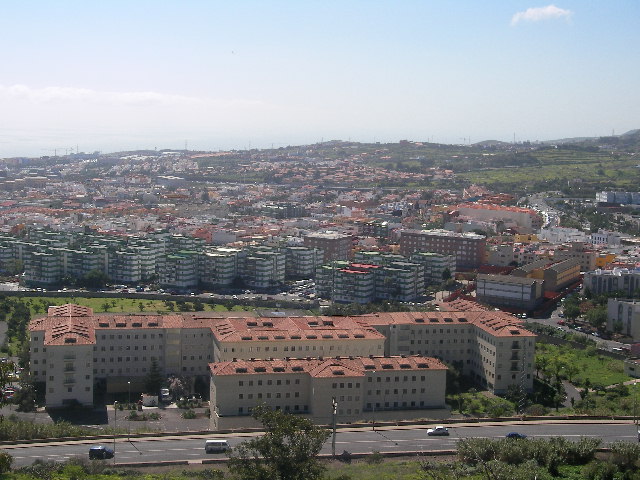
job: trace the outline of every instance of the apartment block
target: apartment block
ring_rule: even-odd
[[[572,242],[567,246],[563,246],[556,249],[554,253],[554,259],[558,261],[570,259],[577,259],[580,263],[580,268],[582,272],[593,271],[596,267],[596,261],[599,255],[597,250],[595,250],[588,245],[582,242]]]
[[[335,262],[330,265],[323,265],[318,271],[316,278],[316,294],[321,297],[331,299],[336,302],[364,304],[380,300],[412,301],[423,295],[425,290],[424,279],[424,268],[421,264],[403,261],[389,261],[396,257],[405,258],[397,255],[386,255],[384,260],[376,259],[372,256],[362,254],[358,257],[376,261],[384,265],[360,263]]]
[[[185,290],[197,288],[198,284],[198,262],[199,258],[198,253],[194,251],[183,250],[172,254],[164,256],[158,267],[159,279],[159,284],[166,288],[174,288],[180,290]]]
[[[640,341],[640,301],[633,299],[629,300],[625,299],[617,299],[609,298],[607,306],[607,331],[619,331],[623,334],[632,337],[634,342]]]
[[[610,293],[620,291],[624,296],[633,297],[636,290],[640,289],[640,269],[615,268],[611,270],[603,270],[599,269],[592,271],[585,272],[583,278],[583,289],[589,289],[594,294]]]
[[[486,236],[470,233],[455,233],[443,230],[402,230],[400,238],[400,253],[405,256],[409,256],[416,252],[433,252],[448,255],[453,255],[456,259],[456,270],[476,268],[485,263],[486,255]]]
[[[452,278],[455,276],[456,270],[456,259],[454,255],[446,255],[433,252],[414,252],[409,258],[410,262],[423,265],[424,269],[424,280],[425,286],[436,284],[440,284],[443,280],[443,275],[445,271],[448,271]]]
[[[332,232],[320,232],[316,233],[311,233],[306,235],[303,240],[305,246],[311,248],[317,248],[323,252],[323,263],[327,263],[338,260],[347,260],[351,259],[353,242],[351,236]]]
[[[286,266],[286,254],[280,249],[268,247],[250,247],[242,251],[238,258],[238,273],[248,287],[259,289],[269,289],[283,284],[285,280]]]
[[[198,267],[199,269],[198,275],[201,284],[208,287],[217,288],[223,288],[231,286],[238,275],[238,257],[241,253],[241,249],[227,248],[220,248],[206,250],[200,254]]]
[[[463,204],[455,207],[455,210],[461,215],[476,220],[513,222],[519,227],[520,233],[530,233],[539,231],[543,224],[543,219],[541,215],[533,209],[514,207],[507,207],[500,205],[476,204]]]
[[[319,249],[302,246],[287,246],[285,250],[286,257],[285,272],[287,278],[292,278],[309,279],[315,277],[316,270],[323,262],[324,253]]]

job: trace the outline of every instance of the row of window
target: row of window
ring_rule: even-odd
[[[291,381],[290,379],[282,380],[277,378],[275,385],[282,385],[284,381],[284,385],[290,385]],[[249,380],[246,382],[249,387],[254,386],[254,380]],[[263,386],[263,379],[255,381],[258,386]],[[243,387],[245,384],[245,381],[241,380],[238,382],[238,386]],[[270,379],[265,382],[266,385],[273,385],[273,380]],[[297,385],[300,384],[300,379],[295,379],[293,383]]]

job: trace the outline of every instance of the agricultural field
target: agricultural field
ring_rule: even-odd
[[[497,190],[511,192],[517,191],[530,193],[536,191],[559,190],[570,188],[575,193],[580,190],[587,192],[592,191],[610,189],[635,190],[640,179],[639,160],[637,156],[622,154],[611,155],[606,153],[560,149],[545,149],[514,155],[514,165],[490,166],[459,173],[457,178],[472,183],[478,183]],[[520,163],[519,158],[526,156],[528,161]]]

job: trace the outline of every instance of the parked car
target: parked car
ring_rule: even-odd
[[[448,436],[449,434],[448,428],[447,428],[443,426],[437,426],[433,428],[429,428],[427,431],[427,435],[430,436]]]
[[[516,432],[511,432],[505,435],[505,438],[510,439],[526,439],[527,437],[527,435]]]
[[[114,450],[108,447],[104,446],[92,446],[89,450],[89,459],[109,459],[114,457]]]

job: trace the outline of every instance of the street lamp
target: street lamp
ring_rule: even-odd
[[[131,409],[131,400],[130,402],[131,394],[131,382],[127,380],[128,388],[128,400],[127,409]],[[130,413],[127,418],[128,438],[129,443],[130,441],[130,428],[131,422]]]
[[[336,420],[337,408],[338,404],[334,396],[332,399],[332,426],[333,430],[332,441],[332,457],[335,458],[335,452],[336,432]]]

